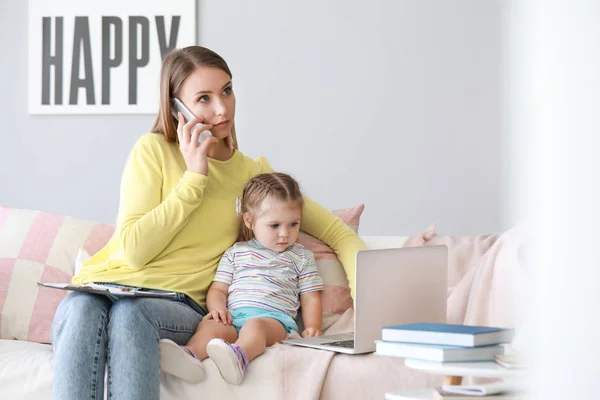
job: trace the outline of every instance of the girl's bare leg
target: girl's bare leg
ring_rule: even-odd
[[[214,338],[220,338],[230,342],[236,341],[238,335],[235,327],[225,325],[220,322],[206,319],[200,322],[195,334],[188,341],[185,346],[179,346],[173,341],[166,339],[160,340],[160,344],[161,358],[160,362],[161,370],[179,378],[191,382],[201,382],[205,377],[205,373],[203,365],[199,360],[203,360],[207,358],[206,346],[209,341]]]
[[[222,323],[209,318],[205,320],[201,321],[196,332],[186,345],[201,360],[208,358],[206,351],[206,346],[209,341],[214,338],[220,338],[230,343],[234,343],[238,337],[237,331],[235,327],[231,325],[225,325]]]
[[[216,338],[209,341],[206,347],[209,355],[219,370],[225,381],[231,384],[238,385],[241,383],[244,377],[247,364],[265,351],[266,347],[271,345],[278,341],[283,340],[286,336],[286,331],[282,324],[276,320],[269,318],[256,318],[250,320],[243,325],[237,342],[233,343],[225,341],[221,338]]]
[[[239,333],[239,337],[235,343],[244,350],[249,362],[264,353],[266,347],[270,346],[277,342],[284,340],[287,336],[286,330],[280,322],[271,318],[255,318],[244,324]]]

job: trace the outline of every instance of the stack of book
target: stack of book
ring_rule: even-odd
[[[495,361],[494,356],[504,352],[504,344],[510,343],[514,337],[515,332],[511,329],[477,326],[425,323],[417,323],[395,326],[382,327],[382,340],[376,342],[376,354],[390,356],[446,363],[447,362],[455,362]]]

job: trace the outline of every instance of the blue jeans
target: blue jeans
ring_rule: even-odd
[[[160,377],[160,364],[159,339],[167,338],[183,345],[192,337],[206,312],[184,294],[178,294],[177,299],[138,298],[121,298],[116,300],[106,296],[73,291],[61,301],[55,315],[51,331],[53,349],[54,377],[54,398],[59,400],[78,399],[104,399],[105,366],[108,362],[108,399],[159,399]]]

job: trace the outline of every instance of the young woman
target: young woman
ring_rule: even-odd
[[[110,299],[104,296],[75,292],[66,296],[58,307],[52,329],[54,356],[54,392],[57,399],[103,398],[105,365],[108,365],[108,394],[129,399],[159,399],[160,371],[159,340],[165,338],[183,345],[191,338],[206,312],[207,293],[222,255],[237,240],[240,227],[235,204],[249,178],[272,169],[265,158],[253,159],[243,155],[237,148],[234,122],[235,102],[231,73],[226,63],[219,55],[203,47],[192,46],[169,53],[164,59],[160,79],[160,108],[152,130],[140,138],[132,150],[123,174],[117,228],[109,243],[89,260],[73,279],[74,283],[99,282],[177,292],[175,299],[136,298]],[[354,288],[354,256],[364,245],[360,238],[337,218],[309,198],[305,198],[302,223],[303,230],[327,243],[336,251]],[[177,121],[170,112],[173,98],[178,98],[198,117],[186,122],[181,114]],[[213,135],[199,144],[198,139],[203,130],[210,130]]]

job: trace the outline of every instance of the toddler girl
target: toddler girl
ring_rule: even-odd
[[[304,201],[297,182],[288,175],[281,173],[269,173],[255,176],[245,186],[241,200],[238,205],[238,212],[241,216],[240,240],[227,250],[222,257],[207,296],[208,313],[198,327],[197,331],[184,347],[166,338],[160,341],[162,370],[187,381],[198,382],[204,378],[204,369],[201,360],[210,357],[226,381],[238,385],[242,382],[248,363],[263,353],[267,347],[286,338],[290,333],[299,331],[294,319],[300,306],[304,325],[303,337],[321,336],[322,314],[320,295],[323,285],[317,270],[313,254],[297,242]]]

